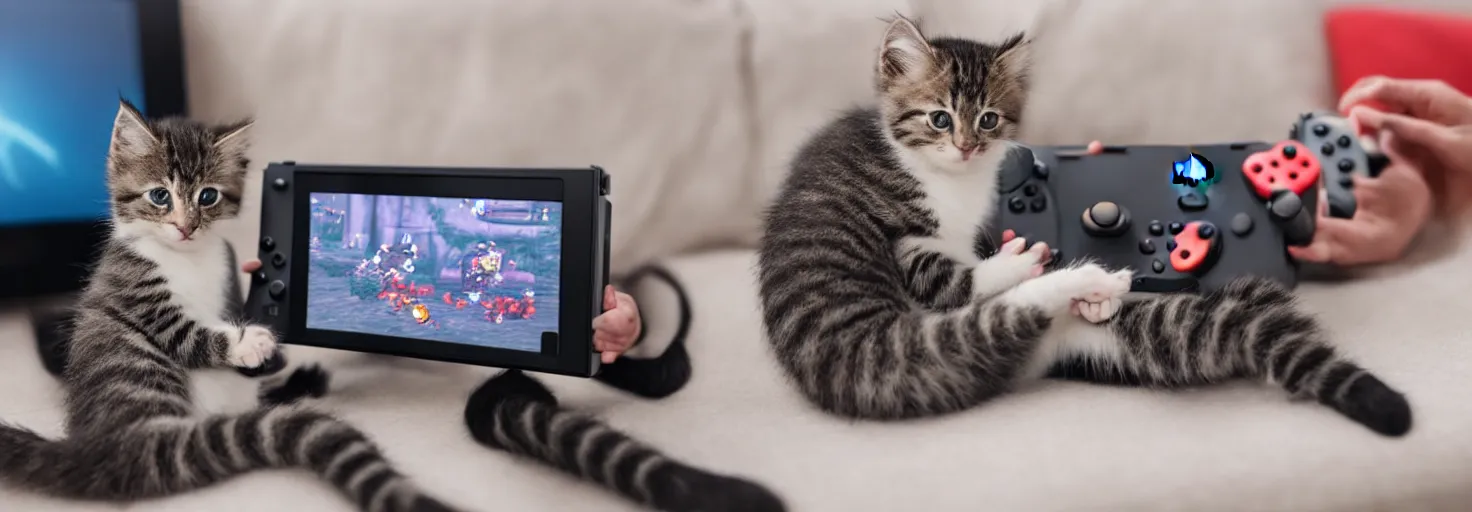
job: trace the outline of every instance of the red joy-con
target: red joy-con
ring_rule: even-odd
[[[1317,182],[1321,171],[1320,164],[1309,149],[1298,141],[1286,140],[1268,150],[1252,154],[1244,161],[1242,172],[1255,189],[1256,194],[1263,200],[1270,199],[1273,189],[1286,188],[1301,196]]]
[[[1174,236],[1176,246],[1170,255],[1171,267],[1178,272],[1185,273],[1193,273],[1207,270],[1217,250],[1216,241],[1220,236],[1214,225],[1198,221],[1188,223],[1182,231]]]

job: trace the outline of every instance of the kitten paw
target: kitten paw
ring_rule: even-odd
[[[1118,298],[1112,298],[1101,302],[1089,302],[1081,300],[1075,301],[1071,307],[1072,312],[1089,322],[1097,324],[1102,323],[1113,317],[1114,314],[1119,311],[1122,304],[1122,300]]]
[[[284,365],[284,358],[280,355],[275,336],[268,328],[252,325],[244,328],[240,339],[230,347],[227,363],[249,376],[269,374],[280,370]]]
[[[1088,263],[1080,266],[1061,269],[1029,281],[1018,287],[1012,297],[1019,302],[1040,307],[1055,314],[1071,311],[1075,314],[1082,314],[1079,302],[1099,304],[1120,298],[1129,291],[1132,275],[1130,271],[1111,272],[1096,264]],[[1111,315],[1115,312],[1101,308],[1097,311],[1090,309],[1089,316]]]
[[[1019,237],[1011,240],[1003,245],[996,254],[978,263],[972,270],[973,295],[986,297],[1000,293],[1025,281],[1043,275],[1044,266],[1052,255],[1046,243],[1040,242],[1028,248],[1024,239]]]

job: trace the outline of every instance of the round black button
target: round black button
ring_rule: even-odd
[[[286,263],[286,258],[282,253],[278,253],[272,256],[272,265],[277,268],[283,268]]]
[[[1231,227],[1233,233],[1240,237],[1248,235],[1251,231],[1253,227],[1253,220],[1247,213],[1239,213],[1232,218]]]
[[[1321,153],[1325,156],[1331,156],[1335,153],[1335,148],[1333,144],[1327,142],[1322,145],[1321,149]]]
[[[1342,148],[1349,148],[1352,142],[1351,138],[1347,135],[1341,135],[1336,141],[1337,145]]]
[[[1106,201],[1097,203],[1089,209],[1089,217],[1099,226],[1104,227],[1110,227],[1116,225],[1120,219],[1120,212],[1118,206],[1111,202]]]
[[[279,190],[285,190],[287,187],[287,181],[283,178],[278,178],[273,181],[272,185],[274,189]]]
[[[1185,259],[1186,258],[1190,258],[1190,254],[1191,254],[1189,250],[1184,250],[1184,249],[1180,252],[1181,258]]]
[[[1184,228],[1183,224],[1177,222],[1173,222],[1169,224],[1169,232],[1174,235],[1175,234],[1179,234]]]
[[[1013,196],[1015,197],[1010,198],[1008,202],[1008,206],[1011,211],[1015,213],[1020,213],[1024,211],[1026,207],[1025,201],[1020,197]]]
[[[1282,152],[1283,157],[1290,159],[1294,159],[1296,156],[1296,146],[1290,144],[1283,147]]]
[[[1148,231],[1151,236],[1159,236],[1163,235],[1164,231],[1164,227],[1157,221],[1152,221],[1148,226]]]
[[[1038,191],[1038,188],[1036,184],[1028,184],[1024,186],[1023,192],[1025,196],[1031,197],[1037,195]]]
[[[266,251],[273,251],[276,245],[273,238],[269,236],[265,236],[260,241],[260,246],[261,250]]]
[[[1215,234],[1215,227],[1210,224],[1203,224],[1198,225],[1197,233],[1200,238],[1204,239],[1208,239],[1212,238]]]
[[[1152,240],[1148,239],[1142,240],[1139,244],[1139,249],[1141,253],[1147,255],[1155,253],[1156,248]]]
[[[1157,259],[1152,261],[1151,266],[1153,272],[1157,273],[1161,273],[1164,271],[1165,267],[1164,263]]]
[[[1349,189],[1353,188],[1353,181],[1350,176],[1346,175],[1347,176],[1341,176],[1338,181],[1339,185],[1344,188]]]
[[[1208,201],[1205,195],[1195,192],[1191,192],[1178,197],[1178,206],[1182,209],[1188,211],[1198,211],[1207,207]]]
[[[1175,251],[1177,244],[1174,239],[1167,241],[1166,247],[1168,252]]]
[[[268,285],[268,294],[274,299],[279,299],[284,296],[286,289],[286,284],[280,280],[275,280]]]
[[[1317,124],[1312,128],[1312,132],[1317,136],[1321,137],[1325,136],[1329,133],[1330,129],[1329,125],[1323,124]]]
[[[1046,199],[1043,197],[1037,197],[1032,200],[1030,205],[1033,212],[1039,212],[1043,211],[1046,207]]]
[[[258,270],[253,273],[253,278],[256,282],[260,283],[264,283],[267,281],[268,277],[264,270]]]
[[[1342,172],[1351,172],[1354,168],[1354,161],[1349,158],[1345,158],[1340,160],[1337,164],[1338,169]]]
[[[1033,172],[1034,176],[1040,179],[1046,180],[1049,175],[1049,170],[1047,166],[1041,162],[1035,160],[1033,167]]]

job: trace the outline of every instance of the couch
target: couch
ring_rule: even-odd
[[[614,175],[616,273],[653,261],[671,268],[692,292],[694,376],[687,388],[662,401],[641,400],[577,378],[545,377],[566,404],[593,413],[689,462],[764,482],[798,511],[1103,510],[1467,510],[1472,500],[1472,344],[1470,223],[1448,218],[1426,232],[1403,262],[1305,282],[1300,293],[1345,351],[1408,395],[1415,413],[1415,428],[1401,440],[1380,437],[1321,406],[1291,402],[1279,391],[1247,382],[1172,393],[1048,381],[960,415],[899,423],[855,423],[817,413],[784,382],[763,341],[754,284],[758,215],[778,186],[792,150],[836,111],[869,100],[872,51],[886,16],[899,11],[920,17],[928,31],[987,39],[1039,26],[1036,84],[1023,140],[1035,144],[1075,144],[1097,139],[1119,144],[1280,139],[1297,112],[1333,106],[1320,19],[1334,1],[1119,0],[1083,3],[1071,13],[1039,0],[658,0],[590,1],[184,0],[188,74],[193,113],[209,121],[255,115],[255,167],[273,160],[374,164],[603,166]],[[292,346],[294,362],[318,361],[337,373],[323,405],[364,428],[425,488],[468,510],[638,510],[609,492],[472,442],[459,419],[465,398],[493,369]],[[66,502],[0,489],[0,510],[352,510],[330,487],[295,471],[257,473],[188,495],[123,506]],[[60,431],[59,389],[40,367],[29,342],[0,343],[0,417],[55,435]],[[636,288],[651,332],[648,352],[674,327],[675,299],[669,288]],[[200,400],[212,409],[250,400],[251,387],[230,374],[200,381]],[[243,259],[252,256],[257,227],[247,220],[229,228]],[[31,336],[19,316],[0,319],[0,340]],[[1421,1],[1399,5],[1472,13],[1465,0]]]

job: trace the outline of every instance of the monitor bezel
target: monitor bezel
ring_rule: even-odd
[[[51,222],[0,227],[0,238],[7,247],[0,251],[0,274],[21,277],[0,288],[0,301],[68,294],[81,290],[98,253],[98,246],[107,238],[108,228],[105,218],[99,220]],[[182,27],[179,0],[132,0],[135,6],[143,75],[145,114],[150,117],[180,116],[188,114]]]
[[[364,167],[297,164],[292,174],[292,228],[288,291],[286,343],[478,365],[579,376],[591,375],[591,359],[596,358],[592,342],[592,313],[600,296],[576,283],[593,282],[597,277],[599,234],[597,212],[600,202],[598,169],[490,169],[419,167]],[[310,225],[310,196],[315,193],[337,193],[459,198],[558,201],[562,206],[562,242],[557,341],[536,352],[387,335],[308,328]]]

